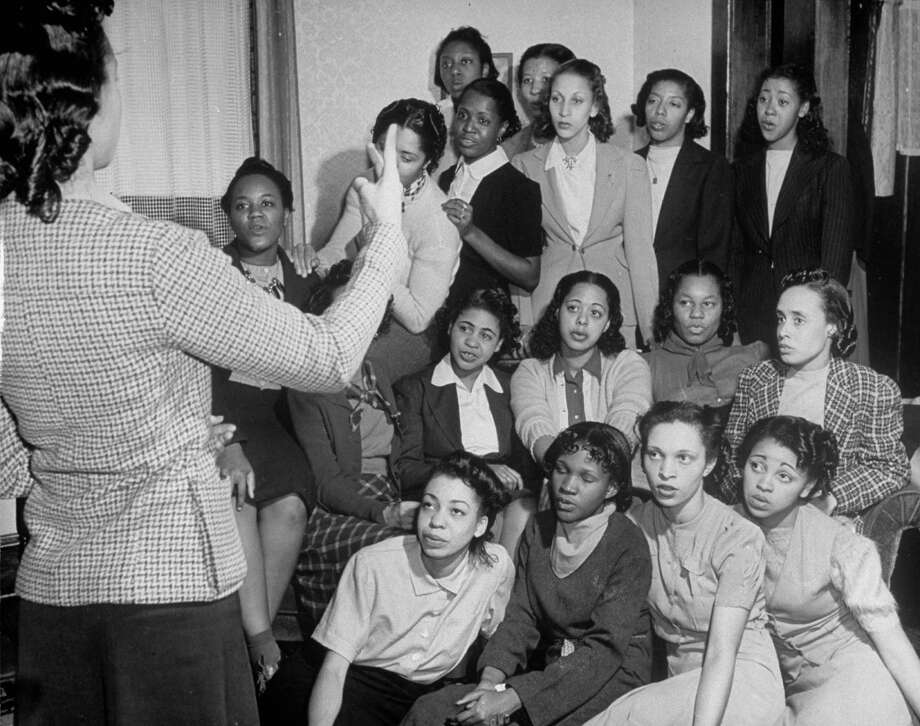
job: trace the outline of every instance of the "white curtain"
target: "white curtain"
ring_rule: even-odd
[[[899,94],[898,98],[897,149],[901,154],[909,156],[920,156],[920,0],[903,0],[898,15],[898,78]]]

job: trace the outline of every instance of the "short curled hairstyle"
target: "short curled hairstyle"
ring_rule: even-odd
[[[644,127],[647,123],[645,108],[649,97],[655,84],[669,81],[681,86],[688,105],[689,110],[695,111],[693,117],[686,125],[685,136],[691,139],[700,138],[706,135],[708,129],[705,120],[706,101],[701,87],[692,77],[679,69],[669,68],[654,71],[648,74],[638,94],[636,102],[631,107],[637,126]]]
[[[443,115],[435,105],[419,99],[409,98],[394,101],[382,109],[377,116],[372,131],[372,139],[375,144],[383,138],[391,124],[414,131],[419,137],[422,151],[426,159],[425,169],[430,173],[434,172],[443,154],[447,138],[447,131]]]
[[[244,177],[258,175],[268,178],[278,188],[284,210],[293,211],[293,192],[292,185],[287,176],[263,159],[254,156],[245,159],[236,171],[220,201],[220,205],[225,214],[230,215],[234,185]]]
[[[631,465],[632,449],[626,437],[618,430],[604,423],[584,421],[571,425],[557,436],[547,450],[544,457],[544,470],[547,477],[551,479],[559,458],[583,450],[589,459],[597,463],[601,469],[609,475],[617,490],[613,498],[618,512],[625,512],[629,507],[632,500]]]
[[[549,98],[552,94],[552,90],[557,79],[564,74],[575,74],[586,80],[592,91],[594,101],[598,107],[598,113],[589,120],[589,128],[598,141],[605,142],[614,134],[614,127],[608,98],[605,87],[605,78],[598,66],[592,62],[584,59],[575,59],[558,66],[549,83],[550,91],[539,115],[534,120],[534,133],[537,138],[552,139],[556,137],[556,133],[549,110]]]
[[[449,330],[464,311],[471,309],[479,309],[491,314],[498,320],[502,346],[494,353],[500,357],[509,355],[518,348],[521,332],[517,307],[511,301],[507,292],[500,288],[472,289],[464,295],[448,300],[447,304],[438,311],[436,319],[443,349],[449,349]]]
[[[796,132],[799,144],[804,151],[813,155],[825,153],[831,146],[829,135],[822,119],[822,108],[813,73],[809,68],[799,64],[789,63],[768,68],[760,74],[753,96],[749,99],[739,135],[740,141],[750,146],[765,146],[765,141],[761,133],[757,117],[757,100],[764,82],[769,79],[785,79],[792,83],[801,101],[809,103],[809,111],[797,121]]]
[[[89,127],[99,108],[100,92],[108,79],[106,63],[113,53],[102,27],[102,18],[112,12],[112,0],[59,0],[52,2],[37,0],[13,0],[12,7],[5,8],[0,44],[0,199],[11,193],[31,214],[48,223],[55,221],[60,213],[61,191],[58,184],[68,181],[76,171],[91,142]]]
[[[446,46],[453,42],[461,42],[470,46],[476,52],[483,67],[487,65],[489,69],[485,78],[492,79],[497,79],[499,74],[494,62],[491,49],[479,30],[470,26],[461,26],[450,31],[439,43],[435,54],[434,85],[447,94],[447,89],[440,77],[440,58]]]
[[[350,280],[354,261],[346,258],[337,262],[330,267],[327,274],[312,290],[301,308],[303,312],[315,315],[321,315],[332,305],[337,291],[347,285]],[[390,297],[375,335],[375,338],[385,334],[389,331],[393,315],[393,299]]]
[[[650,433],[657,425],[672,423],[682,423],[697,430],[705,449],[707,462],[718,461],[722,432],[722,423],[717,409],[689,402],[677,401],[661,401],[654,404],[638,421],[638,428],[641,447],[644,455],[647,446]]]
[[[437,461],[429,477],[429,482],[439,475],[460,480],[475,492],[479,500],[479,515],[487,518],[488,523],[484,534],[473,538],[469,545],[470,555],[479,559],[484,565],[490,566],[495,562],[486,550],[485,543],[493,538],[491,531],[497,515],[508,503],[511,495],[501,483],[485,459],[464,451],[457,451]]]
[[[683,262],[669,274],[655,310],[653,322],[653,331],[654,341],[662,343],[673,329],[674,320],[673,307],[675,297],[683,279],[690,276],[703,277],[711,277],[717,284],[722,302],[722,314],[717,334],[725,346],[731,346],[737,329],[735,300],[732,282],[716,264],[700,258]]]
[[[850,355],[856,346],[857,333],[852,306],[847,290],[825,270],[818,268],[804,268],[790,272],[783,277],[780,284],[781,293],[793,287],[802,286],[816,293],[821,299],[824,312],[829,323],[835,325],[836,330],[832,337],[830,352],[833,357],[844,359]]]
[[[771,439],[794,454],[796,458],[796,466],[814,486],[808,497],[818,497],[830,492],[839,461],[838,447],[834,434],[818,425],[803,418],[794,416],[774,416],[760,419],[749,429],[737,451],[737,466],[743,471],[752,450],[763,440]]]
[[[482,78],[473,81],[465,87],[458,101],[458,106],[462,103],[464,98],[469,94],[474,92],[492,99],[501,123],[507,123],[506,129],[500,138],[499,142],[506,140],[521,130],[521,123],[516,110],[511,92],[502,82],[494,79]]]
[[[550,302],[546,309],[531,331],[530,347],[532,355],[537,359],[544,360],[548,359],[559,351],[561,346],[561,336],[559,328],[559,312],[565,299],[576,285],[582,283],[591,284],[601,288],[607,296],[609,315],[609,327],[598,339],[597,347],[603,355],[613,356],[625,349],[625,341],[620,331],[623,321],[619,292],[613,282],[604,274],[588,270],[583,270],[567,274],[558,282]]]
[[[516,74],[516,79],[519,87],[522,83],[524,66],[528,60],[540,58],[547,58],[560,65],[576,58],[575,54],[567,47],[561,44],[553,43],[540,43],[530,46],[525,50],[520,59]]]

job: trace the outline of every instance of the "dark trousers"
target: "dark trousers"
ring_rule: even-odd
[[[20,726],[79,724],[133,726],[184,724],[258,726],[253,682],[243,637],[238,596],[234,594],[212,603],[187,603],[156,605],[121,605],[101,604],[72,607],[47,606],[22,600],[20,606],[19,663],[17,678],[17,721]]]

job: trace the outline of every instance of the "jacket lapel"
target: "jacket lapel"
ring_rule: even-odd
[[[747,195],[748,199],[754,201],[745,205],[742,213],[747,215],[753,229],[757,234],[757,241],[759,246],[764,249],[768,249],[770,235],[766,193],[765,170],[765,151],[760,150],[740,168],[744,178],[742,183],[749,191]]]
[[[508,383],[503,383],[504,392],[498,392],[486,385],[485,390],[490,409],[496,428],[497,436],[501,452],[506,454],[510,452],[513,432],[513,421],[508,398]]]
[[[593,235],[601,225],[610,209],[610,205],[615,179],[612,155],[605,152],[609,151],[599,140],[596,144],[596,178],[594,194],[589,222],[582,246],[587,246],[592,240]]]
[[[811,159],[802,152],[798,143],[794,150],[778,196],[776,207],[774,212],[771,236],[776,232],[789,217],[799,197],[803,187],[811,176]],[[764,177],[762,181],[765,187]],[[766,195],[764,191],[764,200]]]
[[[458,450],[463,448],[459,420],[459,409],[454,385],[442,386],[435,386],[431,384],[430,377],[426,377],[424,384],[426,391],[425,399],[430,419],[436,423],[444,439],[448,444],[447,448]]]
[[[657,247],[659,239],[659,229],[664,236],[676,226],[676,222],[682,211],[694,205],[697,194],[697,166],[704,160],[691,148],[696,144],[691,140],[685,141],[677,155],[669,183],[664,195],[655,232],[655,243]]]
[[[853,426],[853,421],[849,420],[856,408],[856,403],[853,399],[854,393],[851,388],[845,362],[836,358],[832,358],[830,364],[827,378],[824,409],[824,428],[833,432],[841,432],[851,430]],[[843,451],[844,441],[838,440],[838,445]]]

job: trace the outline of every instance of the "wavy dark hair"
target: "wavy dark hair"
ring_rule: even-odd
[[[43,2],[39,0],[15,0],[5,9],[3,27],[0,31],[0,199],[11,193],[33,215],[48,223],[55,221],[60,213],[61,193],[58,184],[68,181],[76,171],[91,142],[89,127],[99,108],[99,96],[107,78],[106,63],[112,51],[102,27],[102,18],[112,12],[113,0],[62,0]]]
[[[475,50],[479,57],[480,62],[483,66],[488,65],[489,70],[485,78],[492,79],[497,79],[499,74],[494,62],[491,49],[479,30],[470,26],[461,26],[450,31],[438,44],[435,54],[434,75],[433,82],[436,87],[447,94],[447,90],[440,77],[440,56],[448,44],[454,42],[462,42],[467,44]]]
[[[507,292],[500,288],[472,289],[464,295],[451,299],[436,313],[436,323],[442,348],[448,350],[450,345],[450,328],[464,311],[471,309],[483,310],[495,316],[499,323],[499,329],[503,344],[494,353],[500,357],[508,355],[518,348],[521,334],[518,309],[511,301]]]
[[[608,300],[609,318],[609,327],[598,339],[597,347],[603,355],[613,356],[625,349],[625,341],[620,331],[623,321],[619,292],[614,283],[604,274],[588,270],[584,270],[567,274],[558,282],[552,298],[543,314],[532,329],[530,343],[531,354],[537,359],[545,360],[560,351],[561,343],[561,335],[559,329],[559,312],[563,302],[577,284],[582,283],[595,285],[604,291]]]
[[[580,450],[585,452],[589,459],[597,463],[603,471],[607,472],[617,489],[613,499],[618,512],[625,512],[629,507],[632,500],[631,465],[632,449],[626,437],[618,430],[604,423],[584,421],[571,425],[557,436],[544,454],[544,471],[546,476],[551,479],[559,458]]]
[[[540,43],[528,47],[521,56],[517,69],[516,78],[519,88],[522,83],[524,65],[528,61],[532,59],[544,57],[554,61],[559,65],[575,59],[575,54],[567,47],[561,44],[555,43]]]
[[[697,430],[705,449],[707,462],[718,461],[723,426],[719,412],[713,408],[683,401],[661,401],[654,404],[639,420],[637,425],[643,455],[646,449],[650,432],[658,425],[670,423],[683,423]]]
[[[769,68],[762,72],[758,78],[754,92],[747,104],[739,135],[739,143],[749,147],[764,147],[766,143],[762,135],[757,118],[757,100],[764,82],[769,79],[784,78],[792,83],[801,101],[809,103],[809,111],[797,121],[796,132],[798,143],[805,152],[812,155],[824,154],[832,147],[828,132],[823,123],[821,101],[812,71],[803,65],[792,63],[788,63]]]
[[[470,556],[478,558],[484,565],[491,566],[495,561],[486,550],[485,543],[492,538],[491,530],[497,515],[510,502],[510,494],[501,483],[485,459],[464,451],[458,451],[447,456],[436,462],[430,476],[429,481],[438,476],[444,476],[460,480],[474,491],[479,499],[479,514],[487,518],[488,524],[484,534],[473,538],[469,545]]]
[[[313,289],[301,308],[303,312],[315,315],[322,315],[333,303],[336,291],[346,286],[350,280],[354,261],[346,258],[332,265],[326,275]],[[392,295],[388,301],[382,318],[377,330],[375,337],[383,335],[389,331],[393,315],[393,300]]]
[[[731,346],[737,328],[736,307],[732,282],[716,264],[701,258],[685,261],[670,273],[660,295],[659,301],[655,309],[653,324],[654,341],[662,343],[673,329],[674,319],[673,308],[674,300],[682,280],[687,276],[710,277],[716,281],[722,302],[722,314],[717,334],[725,346]]]
[[[458,100],[458,107],[469,93],[478,93],[493,100],[501,123],[507,123],[506,129],[499,142],[506,140],[521,130],[521,123],[516,110],[511,92],[502,82],[494,79],[483,78],[475,80],[468,84],[461,94]]]
[[[552,139],[556,137],[556,132],[553,126],[549,108],[549,101],[556,79],[564,74],[575,74],[586,80],[592,90],[593,98],[598,107],[598,114],[589,119],[589,128],[598,141],[605,142],[614,134],[614,127],[608,98],[605,87],[605,78],[598,66],[592,62],[584,59],[574,59],[559,66],[551,78],[549,86],[550,90],[539,115],[534,119],[533,125],[535,137],[546,139]]]
[[[830,352],[833,357],[844,359],[850,355],[855,347],[858,335],[855,323],[853,310],[847,290],[825,270],[818,268],[804,268],[790,272],[783,277],[780,283],[780,294],[790,288],[801,286],[813,291],[820,297],[827,320],[836,326],[836,330],[832,337]]]
[[[245,159],[236,171],[220,201],[220,205],[225,214],[229,215],[231,207],[233,190],[236,183],[244,177],[255,175],[261,175],[272,181],[279,190],[283,207],[288,211],[293,211],[293,191],[291,182],[286,175],[266,161],[257,157],[250,157]]]
[[[660,82],[672,82],[681,86],[687,101],[689,109],[694,111],[694,116],[685,126],[685,136],[691,139],[700,138],[706,135],[708,128],[705,122],[706,101],[701,87],[691,76],[678,69],[668,68],[654,71],[648,74],[637,96],[637,100],[631,107],[637,126],[644,127],[647,122],[645,107],[654,85]]]
[[[838,447],[834,434],[818,425],[803,418],[792,416],[774,416],[760,419],[749,429],[737,451],[737,466],[743,471],[751,452],[757,444],[766,439],[771,439],[794,454],[796,458],[796,466],[814,486],[809,494],[809,498],[821,496],[830,492],[839,461]]]
[[[382,109],[377,116],[372,131],[372,140],[376,143],[384,137],[390,125],[394,123],[401,127],[415,132],[419,137],[422,149],[427,161],[425,168],[428,173],[434,172],[444,152],[447,136],[447,131],[443,115],[435,105],[419,99],[408,98],[394,101]]]

